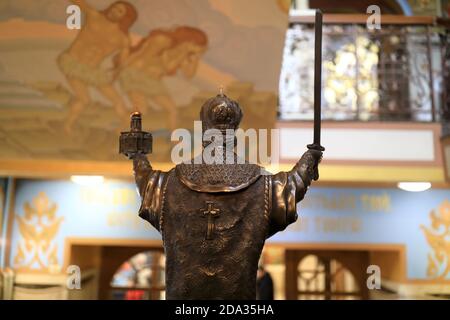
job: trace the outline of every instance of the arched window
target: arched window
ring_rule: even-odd
[[[325,257],[321,257],[311,254],[304,257],[298,264],[298,276],[297,280],[298,292],[298,299],[312,299],[316,300],[327,299],[352,299],[359,298],[359,288],[354,276],[343,264],[336,259]]]
[[[115,273],[111,281],[112,295],[112,299],[123,300],[159,300],[165,298],[165,255],[160,251],[145,251],[135,255],[123,263]]]

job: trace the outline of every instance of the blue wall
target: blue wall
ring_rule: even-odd
[[[445,217],[450,218],[450,191],[437,189],[418,193],[405,192],[398,189],[352,188],[324,188],[314,187],[309,190],[306,198],[299,207],[299,220],[284,231],[269,239],[270,242],[346,243],[391,244],[405,244],[407,251],[407,274],[409,278],[427,279],[428,255],[434,257],[434,253],[425,236],[423,226],[436,234],[441,226],[433,230],[430,214],[433,209],[438,217],[440,206]],[[39,214],[30,213],[30,209],[26,209],[26,202],[32,208],[40,205],[32,200],[40,195],[41,208],[46,208],[43,192],[48,199],[50,209],[52,202],[57,205],[54,215],[47,220],[47,215],[43,214],[40,222],[45,226],[61,221],[52,239],[52,231],[47,231],[47,236],[56,248],[48,248],[41,253],[41,259],[45,264],[51,250],[55,250],[57,262],[62,265],[63,258],[64,238],[69,237],[149,239],[160,239],[159,235],[148,223],[137,217],[139,201],[134,184],[130,182],[108,181],[98,187],[85,187],[67,181],[17,180],[15,206],[15,214],[31,224],[37,221]],[[19,227],[19,219],[15,216],[12,243],[11,262],[18,256],[19,247],[26,251],[23,231]],[[25,256],[19,264],[16,258],[16,267],[28,262],[32,249],[29,253],[22,252]],[[445,269],[445,263],[437,266],[437,271]],[[35,262],[29,268],[39,268],[39,264]]]
[[[311,188],[304,202],[300,204],[299,212],[300,220],[283,232],[274,236],[273,241],[292,242],[337,243],[401,244],[406,245],[407,263],[407,277],[413,278],[427,279],[428,254],[433,255],[433,250],[428,243],[423,228],[427,228],[435,234],[445,232],[443,225],[433,230],[430,214],[433,210],[438,216],[441,205],[444,212],[450,212],[450,190],[429,190],[424,192],[414,193],[403,191],[398,189],[346,188]],[[446,247],[450,246],[450,234],[448,229],[446,233],[447,241]],[[440,269],[445,270],[445,262]]]

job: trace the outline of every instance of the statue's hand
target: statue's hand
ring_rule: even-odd
[[[128,154],[128,158],[131,160],[133,160],[133,162],[138,163],[143,161],[144,162],[148,162],[148,160],[147,155],[141,152],[135,152],[137,153],[132,153]]]
[[[312,180],[316,181],[319,179],[319,175],[318,166],[322,159],[323,153],[323,152],[318,150],[312,149],[308,149],[303,155],[301,159],[307,163],[309,176],[310,176]]]

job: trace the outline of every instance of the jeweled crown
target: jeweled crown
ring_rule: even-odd
[[[243,115],[241,109],[239,105],[236,101],[232,100],[222,93],[221,93],[216,96],[207,100],[202,106],[200,114],[200,118],[202,122],[202,126],[203,132],[209,129],[216,129],[220,130],[224,135],[227,129],[231,129],[236,130],[239,126]]]

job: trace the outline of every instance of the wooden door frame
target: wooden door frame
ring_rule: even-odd
[[[82,271],[89,268],[95,268],[98,272],[99,276],[98,281],[98,298],[104,300],[109,299],[110,282],[114,274],[122,263],[126,261],[134,255],[141,252],[149,250],[154,250],[163,251],[162,241],[158,240],[132,239],[100,238],[65,238],[64,261],[64,270],[71,264],[79,265]],[[107,264],[106,259],[110,258],[111,251],[120,248],[114,252],[113,263]]]

